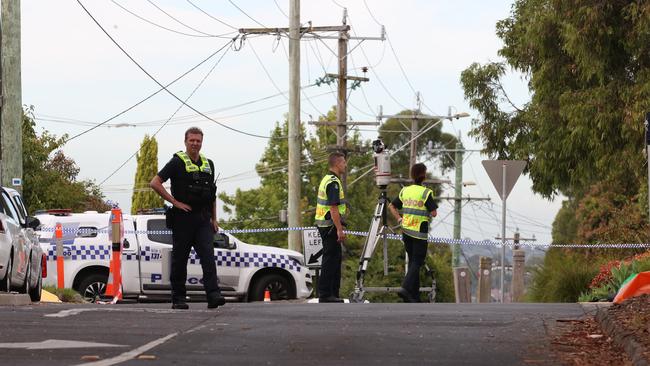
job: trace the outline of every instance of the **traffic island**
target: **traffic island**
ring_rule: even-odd
[[[26,294],[10,293],[0,293],[0,305],[18,306],[25,305],[30,305],[31,301],[30,296]]]
[[[631,299],[621,304],[615,304],[608,308],[599,308],[596,314],[596,319],[603,330],[618,345],[623,348],[632,361],[634,366],[650,366],[650,334],[642,329],[637,329],[636,325],[644,319],[638,319],[638,316],[644,316],[650,308],[650,296],[645,295]]]

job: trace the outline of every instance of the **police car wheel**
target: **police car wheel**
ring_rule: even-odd
[[[35,287],[30,288],[29,293],[30,298],[32,302],[40,302],[41,298],[42,288],[42,270],[39,269],[38,274],[38,279]]]
[[[250,299],[250,301],[263,301],[265,291],[269,290],[272,301],[279,300],[288,300],[290,297],[290,288],[288,280],[283,276],[276,274],[268,274],[257,279],[253,287]]]
[[[106,289],[106,285],[108,280],[107,276],[99,274],[93,274],[88,276],[83,280],[81,281],[79,286],[78,291],[86,302],[90,302],[93,303],[100,299],[105,293]]]

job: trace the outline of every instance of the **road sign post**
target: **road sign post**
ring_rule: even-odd
[[[506,219],[506,204],[507,198],[526,165],[526,161],[512,160],[483,160],[482,164],[502,200],[502,230],[501,237],[502,241],[501,256],[500,291],[500,302],[504,303],[504,285],[505,269]]]
[[[319,273],[322,263],[323,244],[318,230],[314,228],[315,229],[308,229],[303,231],[303,251],[306,267],[314,270],[313,286],[315,295],[318,295],[318,289]]]

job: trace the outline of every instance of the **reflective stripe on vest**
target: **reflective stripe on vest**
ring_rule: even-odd
[[[326,219],[327,213],[330,213],[330,206],[327,200],[327,186],[332,183],[336,182],[339,186],[339,198],[340,202],[337,207],[342,218],[347,214],[347,204],[340,179],[333,174],[328,174],[323,177],[319,186],[317,200],[315,219],[315,225],[321,227],[326,227],[334,225],[333,219]]]
[[[200,167],[193,163],[189,156],[184,151],[180,151],[175,154],[184,162],[186,172],[190,173],[200,171],[208,174],[212,174],[208,159],[202,154],[200,154],[201,163]]]
[[[424,233],[420,232],[421,224],[430,220],[430,212],[425,208],[425,203],[430,194],[432,196],[432,191],[425,187],[418,185],[412,185],[402,189],[400,192],[399,197],[402,202],[402,211],[403,217],[401,226],[403,233],[417,239],[428,239],[428,233]]]

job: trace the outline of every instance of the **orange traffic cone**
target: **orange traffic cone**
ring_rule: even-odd
[[[269,302],[271,301],[271,297],[270,292],[269,290],[265,290],[264,297],[264,302]]]

